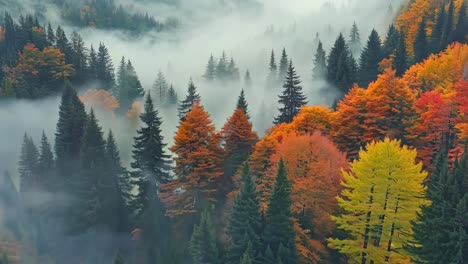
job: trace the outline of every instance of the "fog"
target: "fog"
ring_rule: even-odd
[[[180,0],[178,5],[156,4],[149,1],[139,1],[119,0],[128,10],[146,12],[158,19],[177,18],[181,25],[176,31],[157,33],[150,32],[139,37],[129,36],[125,32],[65,27],[68,34],[75,30],[81,34],[88,46],[92,43],[96,48],[102,41],[108,48],[116,68],[122,56],[131,60],[145,89],[150,89],[159,70],[164,73],[168,82],[173,84],[181,100],[185,97],[188,80],[192,78],[202,98],[202,102],[219,130],[234,110],[238,95],[243,87],[243,83],[206,83],[202,78],[210,53],[218,59],[223,51],[237,62],[242,80],[246,70],[250,70],[253,82],[252,87],[245,90],[254,128],[261,135],[272,123],[273,118],[277,113],[277,98],[282,86],[266,87],[270,51],[274,50],[278,62],[284,46],[301,77],[303,88],[308,98],[309,104],[330,105],[334,99],[329,93],[325,95],[321,90],[328,85],[323,81],[312,81],[311,73],[316,46],[315,39],[317,32],[327,53],[340,31],[347,37],[353,22],[357,22],[363,44],[374,26],[383,38],[392,17],[388,15],[388,6],[392,5],[394,11],[398,10],[402,0],[335,0],[331,1],[289,0],[234,1],[208,0]],[[52,142],[58,115],[59,96],[35,101],[17,100],[0,102],[0,139],[0,170],[10,170],[17,183],[16,175],[19,152],[25,131],[38,143],[43,129]],[[125,118],[98,111],[97,115],[104,130],[114,129],[125,165],[129,163],[133,132],[137,129]],[[172,144],[178,121],[176,109],[159,109],[163,120],[163,132],[167,143]],[[49,6],[44,16],[55,25],[64,23],[55,9]],[[16,4],[30,5],[33,1],[24,1]],[[84,92],[89,87],[81,87],[80,91]]]

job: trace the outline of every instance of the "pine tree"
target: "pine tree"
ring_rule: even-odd
[[[207,64],[205,72],[203,76],[207,81],[214,81],[217,73],[215,60],[212,54],[211,54]]]
[[[178,96],[172,84],[171,84],[168,91],[166,100],[167,104],[173,106],[177,105],[178,101]]]
[[[444,28],[444,25],[446,17],[445,8],[443,4],[439,7],[439,11],[437,15],[436,22],[433,27],[432,30],[429,43],[430,47],[430,52],[436,54],[440,52],[442,48],[441,46],[442,40],[442,36]]]
[[[93,81],[98,79],[97,71],[98,65],[98,60],[96,52],[93,46],[94,45],[91,45],[87,61],[88,61],[87,78]]]
[[[40,147],[38,163],[38,171],[40,178],[40,184],[43,190],[52,191],[51,187],[55,181],[54,174],[54,158],[51,146],[43,130],[41,139],[41,143]]]
[[[466,16],[467,14],[467,8],[466,1],[463,1],[458,14],[458,18],[455,29],[453,35],[453,40],[462,43],[467,43],[468,29],[468,20]]]
[[[441,38],[441,44],[440,49],[443,50],[453,41],[453,37],[454,17],[454,0],[450,0],[452,1],[449,1],[449,6],[446,17],[444,23]]]
[[[23,143],[21,149],[21,153],[19,159],[18,170],[20,178],[20,191],[23,193],[27,193],[32,191],[36,191],[38,186],[38,165],[39,153],[37,148],[32,139],[26,133],[23,138]]]
[[[262,260],[260,259],[261,245],[260,241],[261,221],[261,216],[260,207],[256,191],[255,184],[250,173],[248,164],[246,163],[243,168],[242,175],[242,184],[240,190],[235,199],[227,230],[231,242],[228,248],[228,261],[234,263],[238,263],[239,260],[247,255],[251,262],[258,263]]]
[[[274,84],[277,80],[278,73],[277,64],[276,62],[274,50],[271,51],[269,66],[268,83],[270,86]]]
[[[67,38],[65,33],[61,26],[58,26],[56,30],[56,47],[62,51],[65,55],[65,60],[66,62],[70,62],[71,60],[71,47],[68,39]]]
[[[252,83],[251,74],[249,70],[246,70],[246,72],[244,78],[244,85],[246,89],[251,89],[252,87]]]
[[[250,118],[248,108],[248,104],[245,97],[245,93],[243,89],[241,90],[241,94],[239,95],[236,107],[236,109],[242,109],[247,118],[251,119]]]
[[[59,118],[55,134],[55,147],[57,175],[58,176],[56,190],[69,191],[64,188],[71,179],[73,174],[77,169],[77,161],[79,156],[82,137],[87,117],[84,106],[73,89],[70,85],[66,85],[62,95],[59,111]]]
[[[107,90],[111,90],[115,84],[114,71],[114,67],[110,56],[108,50],[104,45],[105,44],[100,43],[97,55],[96,68],[96,74],[97,78],[101,83],[103,87],[103,89]]]
[[[240,78],[239,70],[236,65],[234,59],[231,57],[230,61],[227,68],[227,79],[233,81],[238,81]]]
[[[81,36],[74,30],[71,37],[71,58],[70,62],[73,66],[76,72],[74,78],[79,84],[83,83],[86,79],[87,69],[88,65],[87,64],[87,50],[84,45],[85,45],[83,40]]]
[[[52,46],[55,45],[56,41],[56,39],[54,31],[52,28],[51,24],[49,23],[48,22],[47,33],[47,38],[48,44]]]
[[[137,215],[137,221],[143,221],[142,216],[149,207],[151,200],[149,200],[151,196],[150,193],[153,189],[153,186],[158,186],[169,181],[169,175],[168,173],[170,168],[169,157],[165,152],[166,145],[161,134],[161,128],[162,122],[157,110],[155,110],[152,99],[150,94],[148,94],[145,101],[144,112],[139,116],[144,125],[137,131],[137,135],[134,139],[132,155],[133,161],[131,164],[133,170],[131,173],[132,183],[137,187],[138,191],[133,197],[132,202],[132,209]]]
[[[342,36],[341,32],[336,40],[334,45],[329,54],[327,64],[327,78],[330,83],[334,85],[344,94],[352,87],[356,80],[356,63],[349,48],[344,39],[343,34]]]
[[[223,51],[216,68],[216,79],[222,81],[226,80],[228,77],[229,76],[228,63],[227,57],[225,51]]]
[[[286,76],[288,69],[288,65],[289,61],[288,60],[288,56],[285,48],[283,48],[279,66],[278,75],[278,80],[284,80]]]
[[[360,53],[361,47],[362,46],[359,31],[355,21],[354,21],[350,34],[350,45],[349,45],[353,56],[357,56]]]
[[[315,54],[313,71],[312,74],[312,79],[315,80],[322,80],[326,78],[327,71],[326,58],[326,53],[324,49],[321,40],[320,42],[319,40],[317,49]]]
[[[192,106],[195,102],[200,100],[200,97],[196,90],[196,88],[191,78],[189,81],[187,94],[185,99],[179,104],[178,109],[179,114],[178,114],[180,121],[184,120],[187,113],[191,110]]]
[[[193,261],[194,264],[212,264],[219,263],[218,250],[217,250],[215,233],[209,212],[205,210],[201,216],[200,223],[194,227],[193,233],[190,242],[190,249]]]
[[[275,124],[284,123],[288,123],[292,122],[293,118],[298,114],[302,106],[307,104],[306,98],[302,91],[302,86],[300,86],[301,81],[295,70],[295,68],[290,60],[289,66],[283,87],[284,87],[283,93],[279,97],[279,103],[283,106],[279,109],[280,113],[275,119]]]
[[[426,31],[426,19],[427,18],[423,17],[417,31],[415,39],[413,43],[414,55],[414,63],[418,63],[422,61],[428,57],[429,53],[428,49],[428,45]]]
[[[126,65],[125,70],[122,71],[123,75],[123,83],[119,85],[119,90],[118,95],[120,105],[120,109],[126,112],[131,106],[133,102],[144,95],[144,90],[134,68],[130,60],[129,59]]]
[[[153,88],[153,94],[156,95],[157,100],[160,105],[162,105],[167,97],[169,86],[162,72],[160,71],[159,70],[157,77],[154,82],[153,85],[152,90]]]
[[[121,91],[124,93],[127,83],[127,75],[126,70],[127,66],[126,61],[124,56],[122,56],[117,72],[117,77],[115,89],[113,91],[113,95],[117,98],[121,99],[120,96]]]
[[[379,62],[382,60],[381,42],[380,38],[377,32],[373,29],[370,35],[366,45],[362,51],[360,59],[359,76],[359,83],[361,87],[367,87],[370,82],[375,81],[379,72]]]
[[[406,48],[405,38],[406,38],[404,33],[402,31],[399,38],[399,40],[398,45],[395,52],[395,56],[393,60],[393,67],[396,71],[396,76],[400,77],[405,73],[408,67],[408,56]]]
[[[399,35],[398,31],[393,24],[391,24],[388,29],[387,33],[383,47],[383,56],[384,58],[388,58],[391,54],[394,54],[397,48],[399,41]]]
[[[272,251],[282,263],[297,263],[297,251],[295,241],[295,232],[293,228],[293,222],[291,218],[291,206],[292,202],[290,197],[291,191],[291,184],[287,177],[284,161],[281,158],[279,165],[278,172],[272,196],[271,196],[266,215],[266,224],[264,232],[263,240],[265,244],[264,248],[270,247]],[[281,251],[279,249],[283,247]]]

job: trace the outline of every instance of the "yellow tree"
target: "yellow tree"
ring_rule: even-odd
[[[415,164],[416,151],[405,146],[401,147],[400,141],[387,139],[379,142],[373,141],[366,146],[366,150],[360,150],[359,159],[352,163],[350,172],[343,172],[344,180],[342,184],[345,188],[338,200],[339,206],[345,211],[334,219],[339,229],[343,230],[350,235],[345,239],[329,239],[329,245],[347,256],[351,263],[409,263],[409,255],[402,247],[412,239],[411,221],[415,220],[417,215],[420,211],[420,206],[427,203],[424,197],[425,189],[423,182],[428,174],[422,170],[422,163]]]

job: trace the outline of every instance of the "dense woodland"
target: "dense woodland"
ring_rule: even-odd
[[[364,40],[356,23],[346,32],[339,33],[329,51],[318,38],[315,54],[311,52],[311,79],[327,81],[326,89],[337,91],[335,103],[329,106],[309,105],[301,77],[286,49],[270,53],[265,77],[268,86],[283,85],[277,101],[279,113],[272,120],[272,127],[261,137],[253,129],[250,115],[248,90],[253,89],[251,71],[241,72],[235,60],[225,52],[211,55],[200,75],[206,83],[220,86],[233,83],[244,88],[224,125],[216,128],[196,84],[191,78],[184,93],[179,93],[160,70],[152,87],[145,90],[130,59],[124,57],[115,65],[104,42],[96,47],[86,44],[78,32],[65,32],[61,26],[53,27],[41,18],[30,15],[13,16],[6,12],[0,25],[0,102],[23,99],[36,100],[53,96],[61,96],[54,138],[32,138],[25,130],[18,167],[19,179],[18,187],[7,170],[0,177],[0,263],[186,263],[205,264],[228,263],[250,264],[273,263],[468,263],[468,9],[466,0],[413,0],[407,2],[394,19],[384,37],[374,30]],[[80,7],[56,0],[68,22],[79,26],[144,31],[161,30],[163,24],[146,15],[130,14],[110,1],[97,0]],[[124,166],[113,131],[104,131],[94,111],[105,111],[136,121],[129,166]],[[160,113],[162,108],[177,112],[178,124],[172,145],[161,134],[166,127]],[[94,88],[83,92],[78,89],[91,83]]]

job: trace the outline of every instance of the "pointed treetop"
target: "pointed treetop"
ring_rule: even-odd
[[[244,90],[242,89],[240,94],[238,98],[236,109],[241,109],[243,110],[245,115],[249,118],[248,108],[248,104],[246,100]]]

